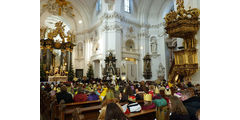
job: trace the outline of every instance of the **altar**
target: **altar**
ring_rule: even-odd
[[[63,82],[67,82],[68,81],[68,77],[66,76],[48,76],[48,80],[49,82],[53,82],[56,81],[57,82],[58,81]]]

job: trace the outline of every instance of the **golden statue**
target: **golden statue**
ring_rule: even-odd
[[[41,27],[40,28],[40,39],[44,39],[45,38],[46,30],[47,32],[47,27],[43,26]]]
[[[68,32],[66,37],[68,42],[75,42],[75,34],[74,36],[73,32],[69,32],[71,31]]]
[[[48,34],[48,38],[50,39],[53,39],[54,35],[53,30],[51,28]]]

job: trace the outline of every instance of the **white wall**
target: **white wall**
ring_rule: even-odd
[[[143,1],[132,0],[133,4],[131,13],[124,12],[123,0],[115,0],[112,10],[108,10],[110,3],[105,3],[105,0],[102,0],[101,12],[96,12],[96,6],[83,6],[90,2],[85,0],[81,1],[75,1],[74,7],[76,15],[76,18],[72,19],[66,17],[66,20],[70,21],[71,28],[75,30],[77,34],[76,36],[77,44],[81,42],[83,45],[83,52],[84,56],[81,58],[77,55],[78,49],[74,48],[73,53],[73,65],[74,69],[84,69],[84,74],[85,76],[88,69],[88,63],[92,63],[95,59],[100,61],[100,77],[102,77],[102,71],[105,66],[104,59],[105,59],[106,51],[113,50],[116,55],[117,59],[117,67],[121,68],[123,63],[126,56],[136,59],[136,72],[137,80],[145,80],[143,76],[143,66],[144,64],[143,59],[146,54],[149,53],[152,55],[150,49],[150,40],[153,35],[157,38],[157,55],[151,57],[152,59],[152,77],[150,80],[157,80],[157,72],[159,69],[160,62],[165,68],[165,79],[167,79],[168,71],[170,67],[169,64],[170,52],[165,42],[163,17],[167,14],[173,5],[176,0],[162,0],[164,1],[154,0],[149,1],[145,0]],[[136,52],[134,53],[129,52],[124,53],[125,42],[129,39],[134,41]],[[199,0],[195,1],[189,0],[185,0],[185,4],[188,10],[189,5],[200,8],[200,4]],[[99,50],[96,54],[92,51],[95,43],[99,43]],[[41,11],[41,25],[46,17],[48,15]],[[199,74],[193,76],[193,81],[198,84],[199,80]],[[200,50],[199,43],[200,37],[199,34],[195,37],[198,41],[197,48]],[[83,19],[83,25],[78,24],[78,19]],[[133,28],[133,32],[128,31],[131,26]],[[79,7],[76,5],[83,3]]]

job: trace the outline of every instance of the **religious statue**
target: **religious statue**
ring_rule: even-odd
[[[158,77],[162,80],[164,79],[165,73],[165,68],[162,64],[161,62],[159,65]]]
[[[54,75],[57,75],[55,76],[60,75],[59,70],[59,68],[57,66],[55,69]]]
[[[106,57],[104,61],[105,61],[105,64],[104,75],[109,76],[116,75],[116,60],[117,60],[114,55],[110,52],[108,56],[107,54]]]
[[[157,42],[156,37],[152,37],[151,40],[151,51],[152,53],[156,53],[157,51]]]
[[[145,55],[145,56],[143,60],[144,62],[144,70],[143,75],[145,79],[150,79],[152,77],[151,66],[151,58],[149,54]]]

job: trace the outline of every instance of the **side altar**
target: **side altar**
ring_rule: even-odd
[[[66,76],[48,76],[48,81],[51,82],[55,82],[53,81],[58,82],[56,81],[64,82],[68,81],[68,77]]]
[[[40,80],[43,81],[72,81],[74,77],[74,73],[72,69],[72,52],[73,48],[75,45],[75,36],[72,31],[65,31],[65,25],[62,24],[64,23],[60,21],[56,23],[55,24],[55,28],[53,29],[47,27],[43,27],[43,25],[40,29],[40,75]]]

